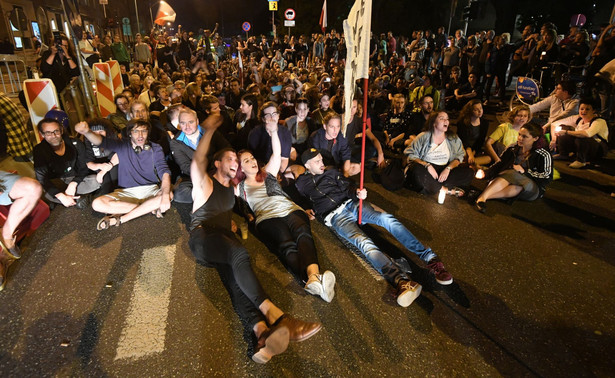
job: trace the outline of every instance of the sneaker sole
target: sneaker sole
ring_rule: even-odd
[[[335,294],[334,287],[335,289],[336,278],[333,273],[329,271],[325,271],[322,276],[321,282],[322,282],[323,291],[320,297],[329,304],[333,299]]]
[[[418,285],[417,289],[412,290],[408,290],[401,294],[397,299],[397,303],[402,307],[407,307],[411,305],[416,298],[418,298],[422,290],[422,286]]]
[[[281,327],[277,329],[266,339],[265,346],[252,356],[253,361],[260,364],[264,364],[271,360],[272,356],[278,355],[282,353],[287,349],[289,342],[289,329],[285,327]]]
[[[445,281],[441,280],[438,280],[436,277],[436,281],[441,285],[448,285],[452,284],[453,280],[453,278],[450,279]]]

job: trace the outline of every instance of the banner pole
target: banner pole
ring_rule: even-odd
[[[363,97],[362,120],[362,142],[361,157],[360,180],[360,190],[363,190],[364,186],[364,180],[365,158],[366,130],[367,122],[367,111],[368,89],[368,78],[363,78]],[[359,207],[358,224],[361,225],[362,223],[362,215],[363,201],[361,198],[359,201]]]

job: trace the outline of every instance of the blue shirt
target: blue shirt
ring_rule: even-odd
[[[188,137],[183,131],[176,137],[176,140],[182,142],[193,149],[196,150],[198,144],[203,134],[203,133],[202,129],[200,125],[198,125],[198,132],[199,134],[195,144],[193,144],[191,140]]]
[[[156,184],[160,182],[165,172],[170,175],[170,171],[166,162],[163,150],[161,146],[155,143],[150,143],[151,148],[143,149],[139,154],[132,148],[131,140],[116,140],[108,138],[103,138],[101,145],[103,148],[111,150],[117,153],[119,159],[118,172],[118,185],[123,188],[126,188]]]

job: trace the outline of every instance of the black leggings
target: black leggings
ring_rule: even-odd
[[[271,248],[278,257],[291,271],[296,276],[305,282],[308,279],[306,270],[309,265],[318,263],[314,241],[312,237],[310,224],[308,216],[302,210],[296,210],[285,217],[268,219],[259,222],[256,228],[258,232],[272,247]]]
[[[558,152],[563,155],[567,155],[571,152],[577,152],[577,160],[584,163],[592,162],[604,156],[608,150],[608,147],[603,149],[602,143],[596,141],[593,137],[589,138],[582,138],[569,135],[561,135],[557,139]]]
[[[216,268],[230,296],[238,315],[251,326],[264,319],[258,307],[268,298],[252,269],[248,252],[231,231],[218,228],[214,230],[199,227],[190,232],[189,246],[198,263]]]
[[[413,189],[424,194],[434,194],[438,192],[443,185],[450,189],[454,187],[465,187],[469,186],[472,180],[474,173],[472,169],[466,166],[461,165],[455,168],[450,171],[447,180],[441,183],[436,179],[434,179],[425,167],[420,164],[413,164],[407,174],[407,178],[409,179]],[[438,175],[445,169],[446,165],[439,166],[432,164],[438,174]]]

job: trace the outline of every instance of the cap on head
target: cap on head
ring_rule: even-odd
[[[310,160],[320,154],[318,150],[314,148],[310,148],[303,152],[301,156],[301,159],[304,165]]]

